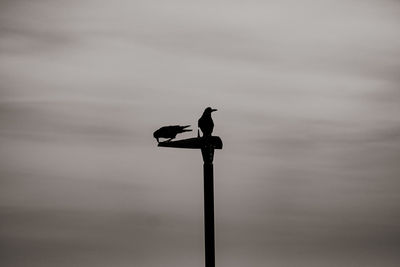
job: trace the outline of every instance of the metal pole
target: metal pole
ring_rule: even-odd
[[[201,149],[204,165],[203,164],[204,178],[204,224],[205,246],[205,267],[215,267],[215,241],[214,218],[214,198],[213,165],[214,149],[222,149],[223,146],[222,141],[219,136],[204,136],[202,137],[192,138],[174,141],[161,142],[157,145],[160,147],[168,147],[192,149]]]
[[[211,146],[207,146],[202,148],[202,152],[204,164],[203,163],[204,179],[204,214],[205,248],[205,267],[215,267],[215,244],[214,221],[214,194],[213,171],[213,163],[214,148]]]

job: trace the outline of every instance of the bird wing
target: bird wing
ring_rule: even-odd
[[[190,125],[182,126],[178,125],[174,125],[172,126],[168,126],[171,131],[176,131],[178,133],[185,131],[192,131],[190,130],[185,128],[190,127]]]

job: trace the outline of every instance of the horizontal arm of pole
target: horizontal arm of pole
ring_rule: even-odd
[[[171,147],[176,148],[195,149],[202,149],[202,148],[211,146],[215,149],[222,149],[223,146],[221,138],[217,136],[209,136],[207,137],[201,137],[185,139],[173,141],[169,141],[161,142],[157,145],[160,147]]]

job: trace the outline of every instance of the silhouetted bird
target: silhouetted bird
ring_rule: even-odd
[[[185,129],[191,125],[182,126],[176,125],[172,125],[174,126],[166,126],[162,127],[154,132],[153,136],[156,138],[157,142],[159,142],[159,138],[168,138],[170,139],[166,141],[170,141],[176,137],[176,135],[180,133],[192,131],[191,129]]]
[[[203,136],[211,136],[211,135],[213,131],[214,125],[211,115],[212,112],[217,111],[217,109],[212,109],[211,107],[207,107],[203,113],[203,114],[199,120],[198,121],[198,126],[201,130],[203,134]]]

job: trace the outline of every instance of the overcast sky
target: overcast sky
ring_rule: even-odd
[[[196,136],[197,120],[208,105],[219,109],[213,114],[215,125],[214,134],[221,136],[225,148],[215,154],[216,260],[218,267],[289,267],[335,267],[339,266],[392,267],[400,265],[400,104],[400,2],[393,0],[335,0],[213,1],[51,0],[0,0],[0,265],[6,267],[28,266],[33,267],[118,267],[137,266],[150,267],[203,266],[203,210],[202,163],[200,151],[157,148],[151,133],[162,125],[191,124],[194,131],[181,137]]]

